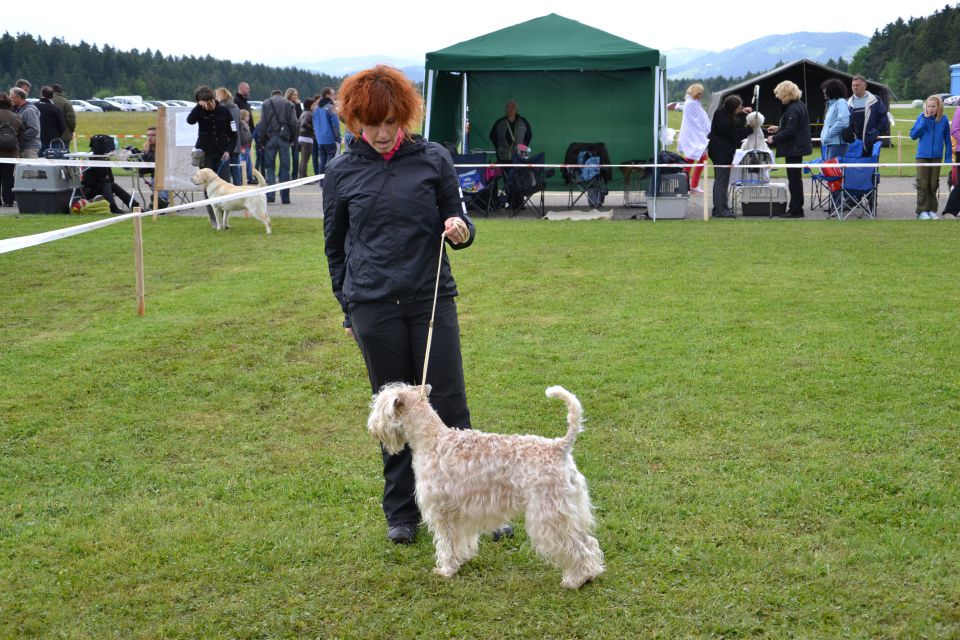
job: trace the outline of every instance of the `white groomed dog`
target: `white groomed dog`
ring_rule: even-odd
[[[522,512],[534,549],[563,569],[562,586],[575,590],[604,571],[602,552],[593,534],[594,518],[585,478],[577,469],[571,453],[576,436],[582,429],[582,407],[575,396],[557,385],[545,390],[548,397],[562,399],[568,407],[568,431],[563,438],[552,439],[529,435],[503,435],[449,428],[442,422],[418,387],[395,382],[384,387],[372,400],[367,430],[380,440],[388,454],[399,453],[407,443],[412,451],[416,485],[416,499],[424,520],[434,537],[437,574],[450,578],[477,553],[479,533],[493,530]]]
[[[267,235],[271,233],[271,220],[267,212],[266,194],[260,193],[243,198],[212,204],[218,231],[230,228],[228,218],[231,211],[243,211],[248,212],[262,221],[266,228]],[[254,168],[253,173],[258,183],[258,187],[246,186],[238,186],[222,180],[212,169],[204,168],[197,171],[192,178],[192,183],[203,186],[208,199],[247,191],[251,189],[266,186],[266,181],[259,171]]]
[[[746,150],[758,150],[769,151],[769,147],[766,141],[762,127],[765,121],[764,115],[756,110],[746,115],[746,124],[754,130],[742,143],[741,149]]]

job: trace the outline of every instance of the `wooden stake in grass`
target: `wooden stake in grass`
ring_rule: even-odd
[[[144,280],[142,240],[142,224],[140,215],[141,211],[140,207],[135,207],[133,211],[137,214],[133,219],[134,225],[134,246],[136,277],[136,285],[138,308],[138,316],[145,316],[145,303]]]
[[[708,222],[709,218],[708,201],[709,187],[708,168],[705,160],[702,174],[703,190],[703,220]]]

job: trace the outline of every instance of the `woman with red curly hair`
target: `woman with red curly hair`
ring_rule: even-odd
[[[428,381],[421,380],[442,235],[451,249],[467,248],[474,240],[475,228],[463,205],[457,175],[448,151],[411,133],[422,112],[420,95],[398,69],[379,65],[349,77],[339,89],[339,115],[357,137],[326,166],[323,193],[325,248],[333,291],[345,314],[344,328],[356,339],[364,358],[373,393],[389,382],[431,383],[431,403],[447,426],[470,429],[470,416],[466,400],[456,303],[457,290],[445,252],[442,258]],[[385,485],[382,503],[388,526],[388,539],[399,544],[413,543],[421,516],[414,498],[414,476],[409,448],[394,456],[383,452]]]

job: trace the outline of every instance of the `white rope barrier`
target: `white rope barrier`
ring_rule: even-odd
[[[24,236],[0,240],[0,254],[6,253],[78,235],[125,221],[136,217],[151,216],[202,207],[207,205],[246,198],[252,195],[263,194],[284,189],[288,189],[316,182],[323,179],[323,174],[316,176],[311,176],[273,185],[248,189],[238,193],[195,201],[190,203],[144,212],[134,212],[71,227]]]
[[[0,164],[23,164],[33,166],[56,166],[89,167],[130,168],[147,169],[151,169],[155,168],[155,162],[132,161],[128,159],[107,160],[101,159],[78,159],[68,158],[58,159],[36,158],[0,158]]]
[[[238,193],[144,212],[134,212],[71,227],[25,236],[0,240],[0,254],[27,248],[78,235],[125,221],[138,216],[154,216],[197,208],[212,204],[246,198],[252,195],[264,194],[294,188],[323,180],[324,174],[248,189]],[[481,164],[456,164],[457,168],[559,168],[563,169],[598,168],[659,169],[657,168],[686,169],[712,166],[708,163],[662,164],[658,163],[616,164],[513,164],[485,163]],[[711,165],[715,167],[762,169],[795,168],[816,170],[826,168],[853,167],[857,168],[958,166],[960,163],[863,163],[819,162],[815,163],[785,164]],[[63,166],[153,168],[155,164],[150,162],[65,160],[0,158],[0,163],[27,164],[39,166]]]

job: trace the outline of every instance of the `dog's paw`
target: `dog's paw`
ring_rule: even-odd
[[[438,575],[448,578],[454,576],[457,572],[457,568],[449,567],[438,567],[433,568],[433,572]]]

